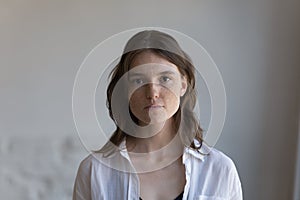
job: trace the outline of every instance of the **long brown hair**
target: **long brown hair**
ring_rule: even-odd
[[[193,111],[196,103],[195,80],[195,69],[189,57],[180,47],[176,40],[168,34],[154,30],[148,30],[137,33],[127,43],[124,49],[124,51],[118,63],[110,73],[110,81],[107,90],[107,106],[110,116],[116,125],[116,129],[110,139],[110,140],[100,151],[104,152],[108,149],[111,149],[111,143],[116,146],[119,146],[122,141],[127,137],[132,137],[122,130],[117,123],[112,110],[112,95],[116,85],[123,75],[129,71],[131,64],[136,57],[136,56],[145,51],[149,51],[159,56],[176,65],[181,75],[185,77],[188,84],[186,93],[180,98],[180,107],[174,115],[174,120],[177,132],[179,133],[183,143],[188,146],[194,149],[200,149],[203,141],[202,136],[203,136],[203,132],[198,121],[195,116]],[[119,94],[120,98],[126,98],[125,90],[123,94]],[[124,99],[124,105],[120,104],[114,106],[128,106]],[[195,144],[195,139],[199,144]]]

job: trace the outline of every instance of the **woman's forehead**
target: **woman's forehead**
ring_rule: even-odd
[[[130,69],[131,70],[127,73],[130,77],[135,76],[152,76],[163,75],[167,75],[180,76],[180,74],[176,66],[174,65],[165,64],[157,63],[148,63],[144,64],[138,65]]]
[[[177,66],[161,56],[158,55],[154,53],[149,50],[150,51],[145,50],[147,51],[142,52],[137,55],[136,55],[131,64],[130,68],[134,68],[134,67],[142,65],[151,63],[155,63],[163,65],[166,65],[174,68],[178,70]]]

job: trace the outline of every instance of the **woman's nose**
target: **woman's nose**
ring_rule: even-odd
[[[154,83],[149,83],[151,84],[147,84],[146,91],[146,97],[151,99],[156,98],[160,97],[159,96],[159,85]]]

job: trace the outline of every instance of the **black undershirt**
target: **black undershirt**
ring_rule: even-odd
[[[180,195],[179,193],[179,197],[178,195],[174,200],[182,200],[183,196],[183,192],[184,193],[183,191]],[[139,196],[139,200],[142,200],[141,196],[140,198]]]

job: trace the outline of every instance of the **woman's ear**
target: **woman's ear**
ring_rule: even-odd
[[[185,76],[182,76],[182,80],[180,94],[181,97],[184,96],[185,92],[186,94],[187,86],[187,81]]]

